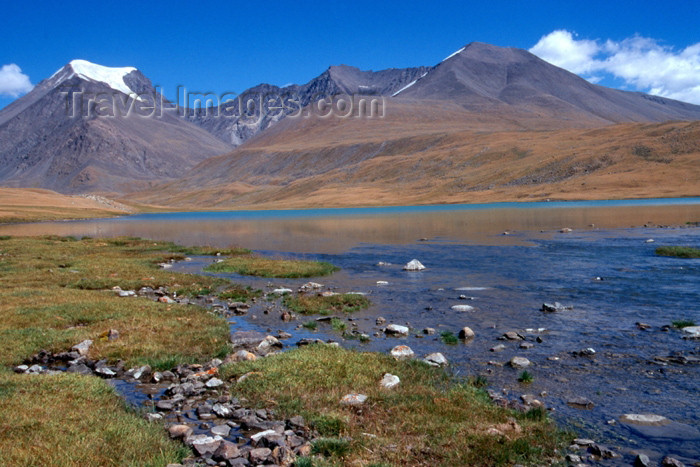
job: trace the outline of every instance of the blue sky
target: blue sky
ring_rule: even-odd
[[[272,84],[305,83],[333,64],[347,64],[372,70],[435,64],[471,40],[528,49],[599,84],[648,92],[700,103],[700,3],[694,0],[666,2],[650,1],[619,2],[601,1],[492,1],[487,2],[325,1],[236,2],[232,1],[210,2],[7,2],[2,8],[2,46],[0,52],[0,108],[74,58],[82,58],[105,66],[136,66],[169,96],[174,98],[178,84],[194,91],[239,92],[264,81]]]

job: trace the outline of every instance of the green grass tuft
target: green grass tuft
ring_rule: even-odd
[[[526,370],[523,370],[520,375],[518,379],[519,382],[527,384],[532,383],[534,380],[534,376]]]
[[[700,258],[700,249],[692,247],[684,246],[661,246],[655,249],[656,255],[690,259]]]
[[[238,256],[230,257],[221,262],[205,267],[205,271],[223,273],[233,273],[270,278],[305,278],[329,275],[340,269],[329,263],[325,262],[301,260],[290,260],[266,258],[254,255],[240,255]]]
[[[313,320],[303,323],[302,325],[304,328],[312,330],[316,330],[318,327],[318,322]]]
[[[685,327],[696,326],[696,325],[695,321],[686,319],[682,320],[678,320],[672,321],[672,326],[676,328],[681,329]]]
[[[459,341],[457,337],[450,331],[444,331],[440,334],[442,342],[449,345],[456,345]]]
[[[338,331],[345,331],[347,328],[347,323],[340,319],[336,318],[332,318],[331,321],[331,326],[333,330]]]
[[[313,453],[322,455],[326,457],[337,457],[341,458],[347,455],[350,450],[350,443],[347,439],[335,438],[319,438],[312,442],[312,451]]]

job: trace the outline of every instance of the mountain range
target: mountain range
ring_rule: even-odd
[[[138,202],[190,206],[277,205],[281,206],[382,204],[468,201],[483,192],[502,189],[514,196],[551,195],[543,186],[618,170],[635,174],[640,165],[663,164],[670,175],[698,156],[696,120],[700,120],[700,106],[635,92],[622,91],[592,84],[523,50],[472,42],[432,67],[363,71],[347,65],[333,66],[306,84],[281,87],[261,83],[221,106],[178,109],[154,89],[150,81],[135,68],[108,68],[78,60],[71,62],[26,95],[0,111],[0,183],[4,185],[47,188],[62,192],[116,192]],[[336,109],[322,117],[311,111],[321,103],[337,104],[377,101],[378,108],[367,115],[346,114]],[[72,103],[73,115],[66,115],[68,96],[103,96]]]

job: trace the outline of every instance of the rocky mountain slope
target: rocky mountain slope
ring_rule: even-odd
[[[173,179],[183,174],[187,169],[209,157],[229,151],[231,147],[209,133],[177,116],[143,74],[134,68],[107,68],[81,60],[74,60],[40,83],[29,93],[0,111],[0,183],[5,186],[46,188],[66,193],[93,191],[122,192],[145,187],[154,181]]]

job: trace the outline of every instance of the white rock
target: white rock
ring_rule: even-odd
[[[394,324],[390,324],[385,328],[385,332],[386,334],[397,335],[401,335],[405,336],[409,334],[409,328],[405,326]]]
[[[278,288],[273,290],[273,293],[282,295],[283,294],[291,293],[293,292],[291,289],[287,288]]]
[[[649,238],[651,239],[648,239],[644,242],[647,243],[654,243],[655,241],[656,240]]]
[[[469,305],[453,305],[451,308],[452,310],[460,312],[470,312],[474,310],[474,307]]]
[[[80,343],[73,346],[71,350],[78,352],[81,356],[87,355],[88,352],[93,343],[93,341],[88,339],[89,340],[85,340]]]
[[[254,443],[258,443],[261,439],[271,435],[275,435],[278,433],[274,430],[270,429],[255,434],[250,437],[254,442]]]
[[[117,293],[119,297],[132,297],[136,296],[136,292],[133,290],[119,290]]]
[[[366,401],[368,396],[363,394],[355,393],[351,393],[346,395],[340,400],[340,404],[343,405],[356,406],[364,404]]]
[[[671,423],[669,419],[665,417],[660,415],[650,414],[625,414],[620,417],[620,422],[634,425],[653,426],[660,426],[667,425]]]
[[[527,359],[528,358],[515,356],[509,362],[510,366],[511,366],[515,368],[525,368],[531,365],[531,362]]]
[[[682,332],[688,335],[683,337],[685,338],[690,338],[694,339],[696,338],[700,338],[700,326],[690,326],[682,328]]]
[[[400,383],[400,379],[398,376],[387,373],[386,373],[380,383],[381,386],[387,389],[390,389],[395,387]]]
[[[378,286],[381,285],[388,285],[389,283],[388,281],[378,280],[380,281],[376,281],[376,283]]]
[[[413,259],[405,265],[403,269],[409,271],[419,271],[425,269],[425,267],[421,262],[416,259]]]
[[[187,443],[191,445],[195,445],[215,443],[224,439],[220,436],[215,436],[213,437],[202,434],[200,435],[195,435],[191,436],[187,439]]]
[[[396,360],[401,360],[413,358],[415,354],[411,348],[405,345],[398,345],[391,350],[390,353]]]
[[[449,364],[447,360],[441,352],[437,352],[427,355],[423,360],[424,362],[432,366],[445,366]]]
[[[170,263],[160,263],[159,266],[163,269],[169,269],[173,267],[174,266]]]
[[[219,379],[214,377],[214,378],[209,379],[205,384],[206,387],[211,388],[215,388],[224,385],[223,381]]]

